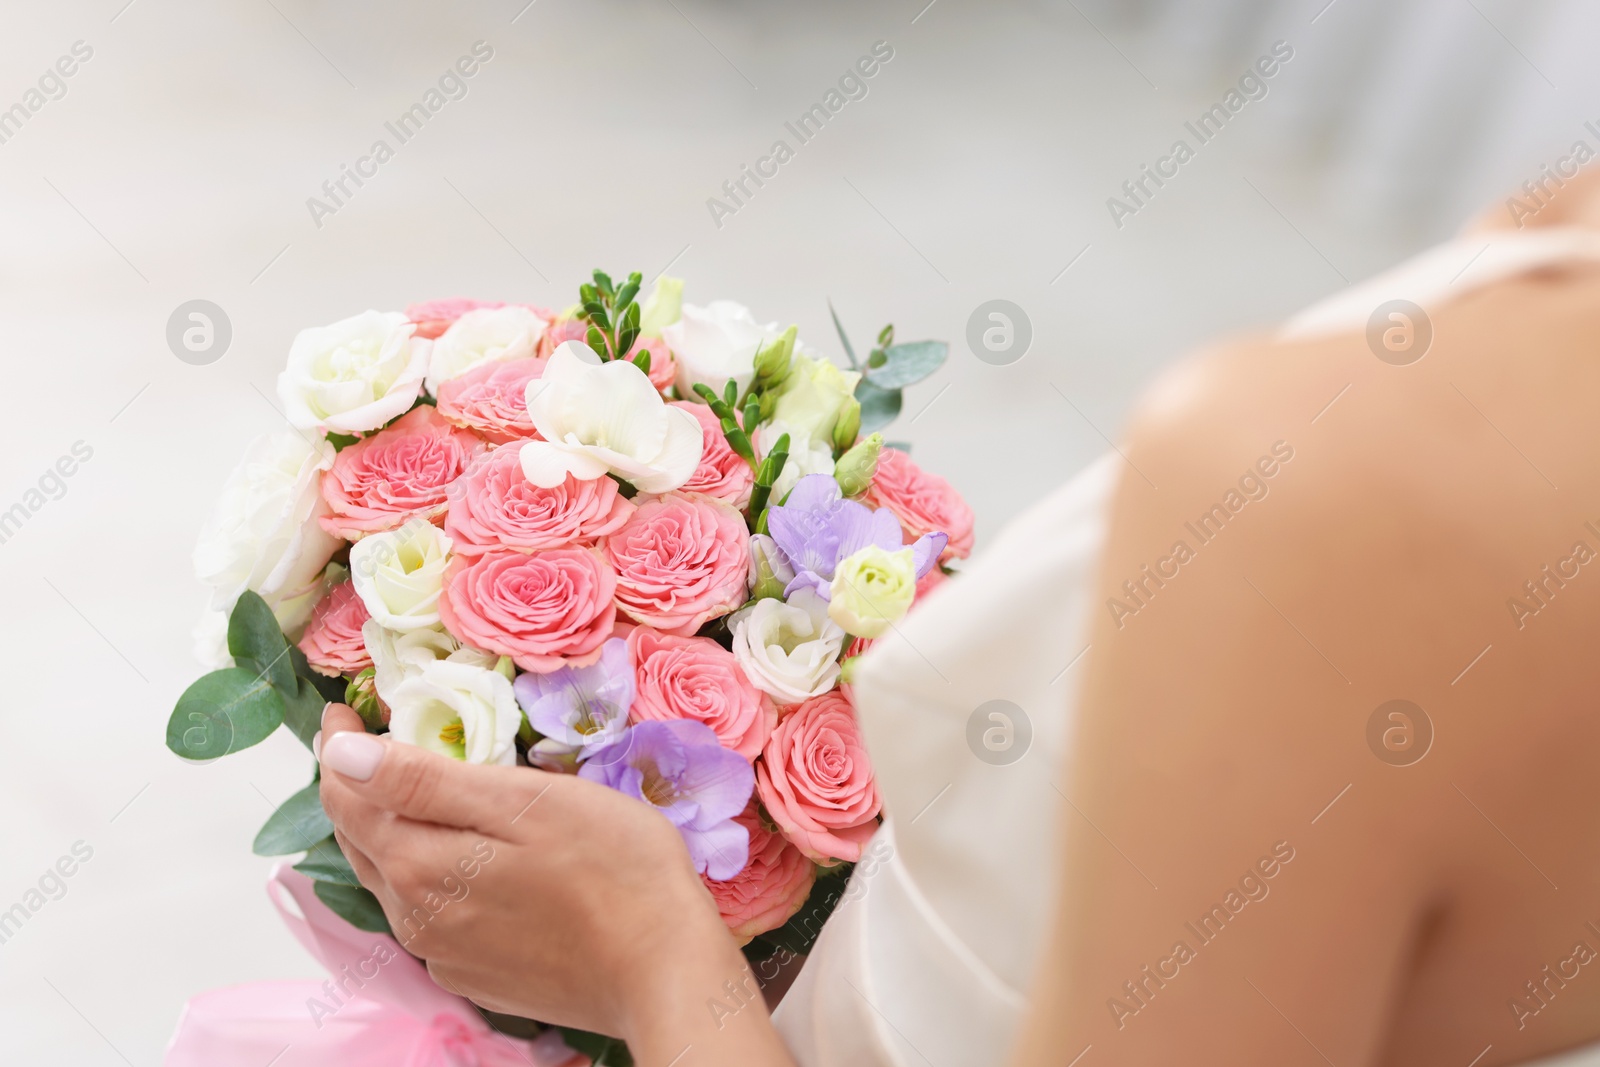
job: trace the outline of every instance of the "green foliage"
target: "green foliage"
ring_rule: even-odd
[[[866,371],[866,379],[880,388],[888,390],[901,389],[924,379],[939,369],[948,357],[948,344],[940,341],[920,341],[896,345],[882,350],[883,361]]]
[[[707,404],[720,421],[725,438],[736,453],[754,466],[755,461],[752,443],[745,429],[741,427],[735,412],[737,397],[737,385],[731,378],[726,384],[723,396],[719,396],[705,383],[696,383],[692,388]]]
[[[171,751],[183,758],[197,761],[214,759],[259,743],[284,720],[284,702],[270,683],[255,670],[235,667],[209,673],[191,684],[180,697],[168,723],[166,743]]]
[[[333,826],[321,806],[318,781],[312,783],[294,794],[281,804],[259,831],[252,846],[252,851],[259,856],[279,856],[304,852],[315,847],[316,843],[332,836]]]
[[[879,431],[890,424],[900,414],[903,404],[903,390],[881,388],[864,377],[857,385],[854,394],[861,407],[860,431],[866,433]]]
[[[338,915],[357,928],[364,931],[385,934],[393,934],[376,896],[363,887],[354,887],[335,882],[315,881],[312,888],[319,899]]]
[[[859,432],[868,434],[883,429],[899,415],[903,406],[903,389],[930,376],[944,363],[948,355],[948,344],[940,341],[921,341],[895,345],[893,324],[885,326],[880,332],[863,368],[830,301],[829,308],[838,336],[853,369],[863,370],[863,376],[853,393],[861,408]]]
[[[641,309],[636,300],[642,280],[640,272],[632,272],[620,287],[615,285],[609,275],[597,269],[593,273],[594,282],[581,285],[579,318],[589,324],[585,343],[604,361],[626,358],[640,334]],[[648,374],[648,361],[642,368]]]
[[[296,690],[294,665],[288,654],[289,646],[271,609],[257,593],[247,590],[238,599],[229,618],[227,634],[228,651],[239,667],[254,670],[281,691],[292,693]]]
[[[756,517],[757,526],[764,528],[765,511],[770,495],[771,489],[782,472],[787,460],[791,437],[786,433],[780,436],[769,453],[763,460],[757,470],[748,510],[748,515]]]
[[[334,837],[330,835],[312,845],[304,859],[294,865],[294,869],[319,882],[328,882],[353,887],[360,887],[360,882],[349,862],[342,853]]]

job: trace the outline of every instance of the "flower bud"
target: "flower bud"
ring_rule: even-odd
[[[388,724],[389,710],[378,696],[375,683],[375,668],[367,667],[347,683],[344,702],[357,712],[369,730],[376,731]]]
[[[861,410],[860,403],[852,397],[841,406],[836,424],[833,430],[831,444],[837,453],[854,447],[861,425]]]
[[[652,291],[643,302],[638,326],[640,333],[646,336],[660,337],[662,329],[679,321],[681,314],[682,294],[684,283],[682,279],[662,275],[658,278]]]
[[[793,569],[770,536],[758,533],[750,538],[749,545],[750,554],[748,580],[752,588],[751,599],[776,598],[782,600],[788,583],[795,577]]]
[[[754,360],[754,366],[757,383],[763,387],[778,386],[789,374],[798,327],[791,325],[782,336],[763,347],[757,353]]]
[[[872,484],[883,445],[882,434],[873,433],[851,447],[835,464],[835,477],[846,497],[857,497],[866,492]]]

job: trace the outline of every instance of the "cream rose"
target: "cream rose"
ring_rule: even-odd
[[[398,529],[370,535],[352,545],[350,556],[351,579],[371,618],[385,628],[402,632],[440,626],[438,603],[444,572],[450,558],[451,539],[426,520],[415,519]]]
[[[735,614],[730,622],[733,655],[751,681],[781,704],[795,704],[832,689],[839,677],[839,656],[847,635],[828,615],[828,602],[808,587],[797,590],[787,603],[776,599],[762,599]]]
[[[324,531],[317,520],[329,511],[320,491],[321,474],[331,466],[335,452],[330,445],[287,428],[260,436],[250,443],[240,463],[228,476],[194,549],[193,560],[197,576],[212,588],[210,610],[227,614],[245,589],[256,591],[274,610],[282,627],[293,636],[304,624],[323,588],[323,569],[341,542]]]
[[[408,410],[421,392],[432,343],[414,336],[415,325],[402,313],[370,311],[329,325],[302,330],[293,340],[286,367],[278,379],[278,393],[290,423],[298,428],[354,434],[375,430]]]
[[[915,598],[918,580],[912,549],[906,548],[891,551],[875,544],[869,544],[841,561],[836,567],[830,588],[829,617],[849,634],[870,639],[881,635],[906,614]]]
[[[434,342],[426,379],[428,392],[437,394],[440,383],[456,378],[483,364],[524,358],[533,355],[549,323],[526,307],[507,306],[496,308],[481,308],[464,313]]]
[[[754,374],[754,358],[759,348],[783,335],[776,323],[759,324],[747,307],[732,301],[717,300],[704,307],[683,304],[677,321],[662,328],[661,335],[674,355],[678,366],[677,387],[684,399],[696,399],[693,386],[698,383],[707,384],[720,395],[727,380],[734,379],[742,391],[748,387]]]
[[[515,739],[523,716],[508,679],[503,673],[465,663],[441,660],[424,664],[417,673],[400,683],[386,700],[391,712],[388,728],[397,742],[412,744],[468,763],[514,765],[516,758]]]

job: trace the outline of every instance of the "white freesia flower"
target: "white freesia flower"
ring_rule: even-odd
[[[420,674],[425,665],[440,661],[458,662],[486,669],[493,669],[500,658],[493,654],[466,647],[441,628],[420,628],[404,632],[394,631],[369,618],[363,625],[363,640],[374,666],[374,683],[380,698],[391,705],[394,693],[403,682]]]
[[[685,399],[697,399],[692,387],[698,383],[707,384],[720,395],[727,380],[735,379],[741,392],[749,386],[754,373],[754,357],[761,346],[780,337],[784,331],[775,323],[759,324],[747,307],[733,301],[717,300],[704,307],[682,304],[679,320],[662,329],[661,336],[672,352],[677,364],[677,388]]]
[[[389,730],[396,741],[415,745],[468,763],[514,765],[516,758],[515,738],[523,716],[509,681],[502,673],[466,663],[440,660],[424,664],[417,674],[401,682],[385,700],[391,711]]]
[[[226,480],[193,552],[196,576],[212,587],[210,610],[227,614],[245,589],[256,591],[274,610],[283,629],[293,636],[305,623],[323,587],[322,570],[341,542],[325,531],[317,520],[329,512],[320,490],[321,474],[333,464],[333,446],[287,428],[256,437]],[[208,624],[214,636],[216,622]]]
[[[913,552],[909,547],[891,551],[876,544],[869,544],[838,563],[830,586],[829,617],[848,633],[865,638],[876,638],[884,633],[910,609],[915,597],[918,577]]]
[[[464,312],[434,343],[426,380],[428,392],[437,394],[439,384],[464,374],[483,363],[512,360],[531,356],[549,324],[528,308],[517,306],[502,307]]]
[[[700,462],[704,435],[698,420],[687,411],[669,406],[639,368],[625,359],[602,363],[586,346],[571,340],[555,349],[541,377],[528,382],[526,397],[530,419],[545,440],[530,440],[521,445],[520,458],[525,476],[536,485],[550,489],[561,484],[568,474],[589,481],[612,472],[646,493],[664,493],[687,482]]]
[[[299,428],[352,434],[375,430],[410,409],[422,389],[432,343],[412,336],[416,327],[402,313],[369,311],[330,325],[300,330],[291,346],[286,367],[278,379],[278,392],[290,423]]]
[[[452,541],[437,527],[422,519],[415,519],[398,529],[370,535],[352,545],[350,556],[351,579],[371,618],[386,628],[402,632],[439,626],[440,620],[438,605],[444,571],[449,561]]]
[[[813,589],[801,588],[786,602],[771,598],[763,599],[733,615],[731,623],[733,655],[751,681],[781,704],[794,704],[829,691],[837,682],[840,669],[838,660],[846,638],[845,631],[829,618],[828,605]]]
[[[755,441],[756,451],[764,459],[782,435],[788,434],[790,438],[788,457],[781,473],[774,483],[770,495],[770,500],[775,503],[782,502],[801,477],[819,473],[832,475],[836,466],[831,444],[828,440],[815,441],[803,430],[778,419],[774,419],[758,428]]]

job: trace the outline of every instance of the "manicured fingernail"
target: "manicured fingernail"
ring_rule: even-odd
[[[320,745],[322,733],[320,730],[314,735],[311,747],[312,752],[315,759],[320,761]]]
[[[333,702],[329,702],[324,705],[321,717],[319,720],[319,724],[325,726],[325,722],[328,711],[331,707],[335,706]]]
[[[349,778],[361,781],[368,781],[377,769],[384,755],[385,745],[377,738],[367,734],[350,731],[334,734],[320,752],[321,765]]]

